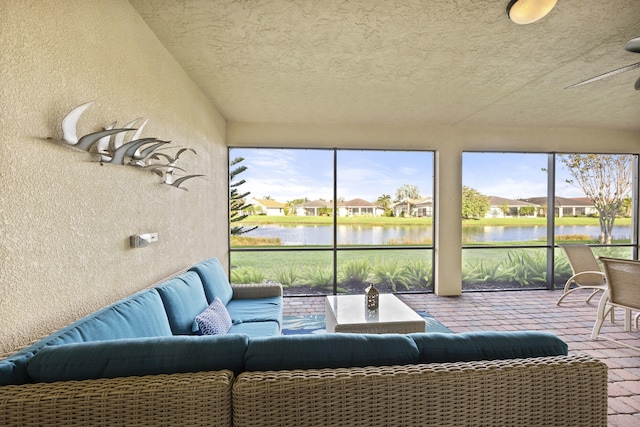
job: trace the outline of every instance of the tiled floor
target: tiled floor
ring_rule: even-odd
[[[536,291],[486,292],[463,293],[460,297],[439,297],[432,294],[409,294],[397,295],[415,310],[425,310],[454,332],[481,330],[541,330],[555,333],[568,343],[570,352],[582,352],[603,360],[609,366],[609,427],[640,426],[640,350],[632,349],[620,344],[606,340],[592,341],[590,337],[597,311],[598,295],[588,305],[580,297],[589,295],[587,290],[576,292],[559,307],[555,303],[560,291]],[[324,297],[286,297],[284,315],[324,314]],[[622,324],[623,311],[617,310],[615,325],[606,320],[602,330],[603,335],[640,348],[640,331],[624,332]]]

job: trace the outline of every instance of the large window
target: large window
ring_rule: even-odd
[[[262,148],[233,148],[229,150],[230,172],[242,166],[245,170],[232,177],[231,186],[241,198],[242,210],[236,214],[244,220],[232,223],[232,227],[241,227],[238,234],[231,235],[231,279],[233,283],[258,283],[269,281],[283,283],[286,295],[305,295],[339,293],[360,293],[372,282],[383,292],[422,292],[433,290],[433,218],[434,156],[432,152],[413,151],[272,149]]]
[[[584,243],[592,246],[596,254],[629,258],[636,256],[634,244],[637,240],[637,227],[634,222],[637,190],[632,189],[636,174],[637,155],[499,153],[470,153],[463,153],[463,290],[552,288],[563,285],[572,274],[566,258],[556,245],[566,243]]]
[[[637,241],[637,229],[635,218],[637,214],[636,201],[637,189],[634,189],[637,156],[633,155],[574,154],[558,154],[555,159],[556,173],[554,206],[555,226],[554,240],[556,244],[584,243],[590,245],[595,255],[625,258],[632,258],[636,256],[633,244]],[[563,251],[557,251],[555,259],[556,287],[562,287],[571,275],[570,267]]]

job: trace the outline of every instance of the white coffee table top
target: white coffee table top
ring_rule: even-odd
[[[408,332],[424,332],[425,320],[413,310],[392,294],[379,294],[379,309],[371,311],[367,309],[364,295],[335,295],[327,296],[327,308],[335,319],[335,331],[366,332],[380,333],[389,332],[404,332],[406,328],[410,328]],[[328,333],[330,329],[329,323],[332,323],[332,319],[327,319]]]

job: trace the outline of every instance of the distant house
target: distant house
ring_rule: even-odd
[[[338,203],[338,216],[382,216],[384,213],[384,208],[360,198],[350,200]]]
[[[329,202],[324,200],[319,199],[312,201],[303,203],[295,206],[296,214],[298,216],[320,216],[320,210],[325,208],[332,209],[333,204],[330,200]]]
[[[421,199],[415,204],[413,209],[412,216],[421,217],[433,217],[433,197],[426,197]]]
[[[384,214],[384,209],[374,203],[369,202],[363,199],[357,198],[351,200],[338,203],[338,216],[380,216]],[[323,209],[333,209],[333,201],[316,200],[301,204],[296,206],[296,215],[303,216],[320,216]]]
[[[592,201],[586,198],[572,198],[556,197],[554,200],[555,207],[554,212],[555,216],[559,217],[568,216],[586,216],[598,213]],[[533,198],[523,199],[524,201],[536,204],[540,206],[539,213],[546,216],[547,210],[547,197],[535,197]]]
[[[269,199],[260,199],[252,198],[247,203],[252,205],[256,208],[256,212],[261,212],[269,216],[284,216],[285,214],[284,210],[285,206],[285,203],[279,202]]]
[[[521,216],[535,217],[540,206],[531,202],[509,199],[496,196],[490,196],[489,201],[490,207],[484,217],[488,218],[523,217]]]
[[[572,200],[579,202],[585,203],[585,215],[597,215],[599,214],[594,204],[590,198],[585,197],[583,198],[573,198]]]
[[[390,205],[395,217],[407,216],[420,217],[433,217],[433,198],[429,196],[421,199],[412,199],[408,198]]]

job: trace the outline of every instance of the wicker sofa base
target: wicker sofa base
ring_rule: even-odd
[[[256,372],[245,372],[239,375],[233,386],[233,425],[239,427],[262,426],[448,426],[607,426],[607,366],[602,362],[587,356],[568,356],[458,363],[446,363],[384,367]]]
[[[379,367],[242,372],[235,380],[231,371],[223,371],[30,384],[0,387],[0,426],[235,426],[240,427],[263,426],[470,426],[607,426],[607,368],[604,363],[588,356],[565,356],[457,363],[440,363]]]
[[[234,373],[227,371],[210,372],[161,375],[47,383],[40,383],[0,387],[0,426],[8,427],[39,426],[231,426],[231,387]]]

